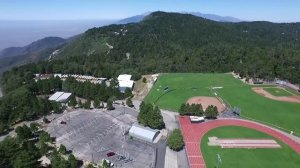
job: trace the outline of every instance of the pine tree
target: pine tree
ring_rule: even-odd
[[[131,99],[132,98],[127,98],[126,102],[127,106],[132,107],[134,107],[133,103]]]
[[[69,105],[73,107],[74,107],[78,104],[77,103],[75,96],[74,97],[73,93],[70,99]]]
[[[205,111],[205,116],[208,118],[216,118],[218,114],[218,111],[216,106],[210,105],[210,107],[209,105]]]
[[[107,103],[107,108],[106,106],[107,110],[113,110],[114,108],[112,100],[108,100]]]

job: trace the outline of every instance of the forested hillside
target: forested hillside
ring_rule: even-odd
[[[87,74],[105,77],[109,77],[122,72],[135,73],[174,72],[226,72],[235,70],[243,74],[258,77],[271,78],[278,77],[299,83],[300,65],[300,23],[284,23],[280,24],[267,22],[252,22],[230,23],[215,22],[190,15],[173,13],[155,12],[150,15],[141,22],[132,24],[122,25],[113,25],[100,28],[94,28],[89,30],[80,38],[63,48],[58,60],[43,63],[38,65],[47,68],[43,71],[52,72],[61,72]]]
[[[289,80],[295,83],[300,83],[300,23],[287,23],[253,22],[228,23],[216,22],[186,14],[155,12],[146,17],[142,22],[123,25],[112,25],[99,28],[94,28],[87,31],[80,37],[62,48],[60,53],[55,60],[42,62],[28,66],[24,66],[18,69],[4,74],[4,86],[6,83],[7,79],[13,76],[17,78],[14,72],[45,73],[59,72],[64,73],[74,73],[91,75],[105,77],[111,77],[121,73],[131,73],[137,75],[142,74],[160,72],[222,72],[237,71],[244,75],[249,75],[255,77],[260,77],[272,79],[276,77]]]

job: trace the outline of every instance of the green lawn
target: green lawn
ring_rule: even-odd
[[[160,107],[166,109],[177,111],[182,103],[186,102],[190,97],[197,96],[213,96],[209,88],[212,87],[216,87],[220,86],[225,87],[238,87],[242,85],[241,81],[236,80],[228,74],[211,74],[189,73],[174,73],[172,74],[165,74],[161,75],[155,84],[150,92],[145,99],[146,102],[151,102],[156,104]],[[164,88],[168,86],[170,92],[164,95]]]
[[[300,103],[294,103],[282,102],[266,98],[252,91],[251,86],[243,83],[239,80],[234,78],[231,74],[210,74],[188,73],[186,74],[165,74],[161,75],[151,91],[150,92],[145,99],[146,102],[154,103],[161,108],[177,111],[182,103],[185,103],[190,97],[197,96],[213,96],[208,87],[223,87],[222,89],[218,89],[218,93],[225,101],[230,103],[231,106],[236,106],[241,108],[243,118],[244,117],[248,117],[273,124],[289,130],[292,130],[296,133],[300,133],[300,128],[298,124],[300,120]],[[167,85],[171,91],[165,94],[163,90]]]
[[[267,87],[263,88],[263,89],[268,92],[274,96],[293,96],[292,94],[288,92],[284,89],[283,88],[271,87]]]
[[[276,140],[280,144],[282,148],[272,149],[223,149],[220,147],[207,146],[208,138],[209,137],[215,136],[219,138],[266,138],[275,139],[268,135],[261,132],[254,130],[242,127],[230,126],[216,128],[210,131],[203,137],[201,144],[201,150],[205,161],[208,168],[215,168],[217,161],[217,154],[221,155],[222,163],[220,168],[284,168],[298,168],[300,164],[300,155],[298,154],[288,146],[280,141]]]

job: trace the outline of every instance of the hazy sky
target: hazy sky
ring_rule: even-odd
[[[0,0],[0,20],[48,20],[91,19],[119,19],[151,11],[157,11],[157,10],[177,12],[197,12],[215,14],[225,16],[231,16],[246,20],[265,20],[277,22],[291,22],[300,21],[300,0]]]

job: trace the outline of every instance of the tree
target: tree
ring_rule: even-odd
[[[45,142],[50,142],[51,141],[51,137],[50,137],[49,133],[48,133],[44,131],[42,131],[39,136],[39,141],[44,143]]]
[[[109,163],[106,159],[103,159],[101,162],[100,168],[110,168],[111,167]]]
[[[180,107],[179,111],[180,115],[198,116],[203,116],[203,114],[204,112],[201,104],[182,104]]]
[[[208,118],[216,118],[218,115],[218,111],[216,106],[210,105],[210,107],[209,105],[205,111],[205,116]]]
[[[84,104],[83,107],[86,109],[90,109],[91,105],[91,100],[87,100]]]
[[[16,158],[17,153],[21,152],[20,151],[20,146],[16,139],[12,138],[6,138],[1,142],[0,143],[0,167],[12,167],[14,160],[14,158]]]
[[[84,168],[94,168],[96,167],[92,164],[90,163]]]
[[[132,98],[127,98],[126,103],[126,105],[130,107],[134,107],[133,103],[131,99]]]
[[[140,111],[137,118],[139,123],[145,126],[149,126],[150,128],[157,129],[161,129],[165,127],[165,126],[161,112],[157,106],[153,107],[152,104],[145,104],[143,101],[140,106]]]
[[[67,152],[67,151],[66,147],[62,144],[61,144],[59,149],[59,153],[64,154],[68,153]]]
[[[35,132],[39,130],[38,129],[39,124],[35,122],[31,123],[30,126],[31,132]]]
[[[100,106],[100,100],[97,98],[95,98],[94,101],[94,108],[99,108]]]
[[[74,107],[78,104],[77,103],[76,99],[73,93],[70,99],[69,105],[73,107]]]
[[[32,137],[32,133],[30,128],[28,126],[24,125],[25,126],[20,126],[16,128],[15,132],[17,133],[17,140],[20,142],[22,142],[31,138]]]
[[[43,119],[44,124],[45,123],[50,123],[50,122],[45,116]]]
[[[170,134],[167,140],[167,144],[169,147],[171,149],[175,151],[181,151],[179,150],[183,149],[184,143],[183,137],[181,131],[178,129],[174,129]]]
[[[110,100],[108,100],[107,104],[107,108],[106,106],[107,110],[113,110],[114,109],[113,102]]]
[[[23,150],[23,151],[20,152],[17,156],[13,163],[13,167],[16,168],[29,168],[38,167],[39,165],[38,160],[37,162],[37,158],[35,158],[35,156],[28,152]]]
[[[165,127],[165,124],[163,120],[163,117],[162,117],[160,109],[156,106],[150,111],[149,112],[147,124],[150,128],[157,129],[161,129]]]
[[[145,126],[149,125],[148,124],[148,117],[149,111],[153,109],[153,108],[152,104],[147,104],[143,102],[140,105],[140,111],[137,118],[140,125],[141,124]]]
[[[132,95],[132,90],[130,88],[126,88],[125,91],[124,96],[125,98],[133,96]]]
[[[42,155],[43,155],[47,154],[50,149],[51,149],[46,143],[42,142],[40,142],[39,145],[39,150]]]
[[[73,154],[70,154],[68,158],[68,161],[70,165],[70,168],[77,168],[78,166],[78,161]]]
[[[147,83],[147,80],[144,76],[142,80],[143,83]]]

